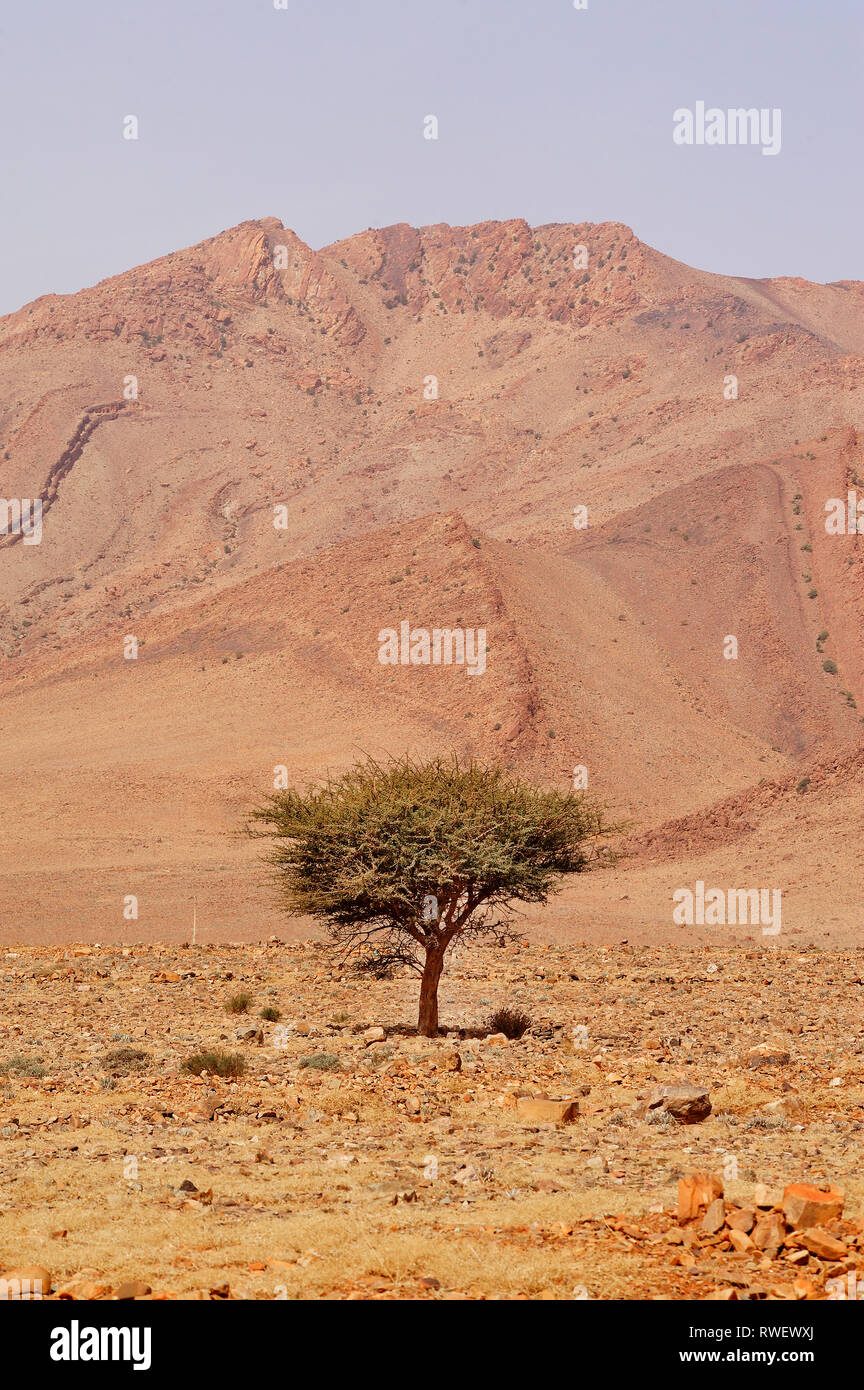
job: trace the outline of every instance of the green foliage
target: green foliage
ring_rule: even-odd
[[[275,1023],[281,1019],[281,1010],[272,1006],[267,1006],[260,1011],[259,1016],[262,1020]]]
[[[494,931],[503,926],[516,903],[544,903],[562,876],[585,871],[610,857],[599,841],[621,828],[608,822],[602,809],[584,794],[542,789],[499,767],[438,757],[424,764],[407,757],[380,764],[371,758],[302,792],[287,790],[274,793],[252,814],[253,832],[273,839],[268,858],[283,905],[290,914],[308,914],[325,920],[334,939],[351,948],[367,944],[374,933],[385,937],[380,956],[414,964],[412,941],[427,951],[432,943],[445,947],[454,936],[466,930]]]

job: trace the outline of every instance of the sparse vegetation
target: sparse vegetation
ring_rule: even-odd
[[[335,1054],[325,1053],[319,1053],[308,1057],[302,1058],[299,1063],[299,1068],[310,1068],[315,1070],[328,1071],[340,1070],[341,1066],[340,1060]]]
[[[45,1077],[46,1072],[45,1067],[38,1060],[25,1057],[19,1054],[14,1054],[4,1063],[0,1063],[0,1073],[35,1078]]]
[[[233,1014],[242,1014],[247,1013],[252,1002],[252,997],[247,991],[240,991],[228,997],[226,1001],[226,1011]]]
[[[115,1049],[106,1055],[103,1061],[104,1069],[111,1072],[126,1073],[145,1070],[152,1060],[151,1054],[140,1048],[126,1046]]]
[[[233,1078],[241,1076],[246,1070],[246,1061],[241,1055],[217,1050],[209,1050],[189,1056],[181,1064],[181,1071],[196,1075],[206,1073],[225,1078]]]
[[[519,1039],[530,1029],[532,1021],[531,1016],[518,1008],[500,1007],[490,1015],[486,1025],[488,1033],[501,1033],[511,1040]]]

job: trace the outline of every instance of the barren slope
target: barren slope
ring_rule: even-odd
[[[0,494],[44,499],[42,543],[0,536],[0,800],[4,819],[0,919],[3,939],[186,935],[194,897],[206,930],[219,938],[266,934],[277,920],[238,826],[281,765],[292,779],[347,764],[361,751],[458,749],[506,759],[545,781],[566,784],[575,766],[639,833],[733,795],[757,805],[760,778],[792,778],[860,747],[864,690],[862,537],[825,534],[825,501],[864,484],[860,437],[864,286],[757,282],[698,273],[646,247],[621,224],[529,227],[523,221],[370,231],[314,253],[275,219],[261,219],[72,296],[47,296],[0,321]],[[853,936],[860,779],[850,778],[839,795],[763,807],[748,862],[756,882],[794,892],[798,878]],[[637,862],[557,900],[548,928],[669,930],[671,890],[694,876],[683,844],[679,864]],[[379,665],[377,632],[405,621],[424,627],[487,628],[487,672]],[[709,868],[733,884],[739,850],[710,847]],[[122,899],[139,896],[139,921],[123,922]],[[124,660],[124,637],[141,642],[138,660]],[[723,658],[728,635],[738,638],[738,659]],[[588,270],[573,265],[577,245],[588,249]],[[577,506],[587,507],[587,529],[572,526]]]

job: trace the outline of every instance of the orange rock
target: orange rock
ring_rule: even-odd
[[[755,1246],[766,1253],[772,1260],[782,1247],[786,1236],[785,1222],[781,1214],[776,1212],[770,1212],[760,1217],[753,1229],[751,1237]]]
[[[731,1209],[726,1218],[726,1223],[730,1229],[743,1231],[749,1234],[753,1229],[755,1221],[755,1214],[752,1208]]]
[[[794,1228],[802,1229],[825,1225],[839,1218],[842,1213],[845,1197],[842,1190],[832,1187],[825,1191],[805,1182],[786,1185],[783,1194],[782,1204],[787,1223]]]
[[[734,1249],[740,1253],[746,1253],[756,1249],[754,1242],[746,1232],[734,1229],[730,1229],[728,1238]]]
[[[678,1221],[683,1222],[694,1220],[702,1210],[708,1208],[714,1200],[723,1196],[723,1183],[715,1174],[697,1173],[680,1178],[678,1189]]]
[[[579,1104],[573,1101],[529,1098],[517,1099],[516,1110],[519,1118],[529,1122],[534,1121],[560,1123],[570,1123],[579,1116]]]
[[[827,1260],[837,1260],[844,1259],[849,1253],[847,1245],[841,1240],[818,1228],[804,1229],[796,1238],[796,1243],[817,1257]]]

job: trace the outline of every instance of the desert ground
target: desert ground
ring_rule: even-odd
[[[502,951],[478,946],[455,956],[441,987],[443,1035],[433,1041],[416,1037],[416,985],[413,979],[358,980],[319,943],[20,947],[0,957],[4,1048],[0,1086],[0,1258],[7,1279],[37,1277],[55,1299],[523,1299],[806,1300],[855,1297],[864,1274],[864,1185],[859,1164],[864,1105],[861,1022],[864,952],[774,947],[541,946],[525,940]],[[686,1123],[657,1098],[657,1088],[682,1086],[709,1092],[710,1113]],[[181,1071],[185,1058],[214,1051],[244,1058],[245,1070],[234,1080]],[[486,1020],[502,1004],[529,1014],[532,1026],[519,1040],[489,1035]]]
[[[69,296],[49,294],[0,319],[0,494],[43,501],[41,539],[0,533],[0,1269],[8,1280],[35,1270],[52,1298],[817,1299],[863,1274],[860,849],[864,832],[864,539],[826,529],[826,504],[863,494],[864,284],[719,276],[675,262],[620,223],[386,226],[314,251],[278,219],[265,216]],[[502,764],[547,787],[586,785],[621,823],[617,866],[579,879],[521,921],[522,945],[454,955],[442,985],[442,1037],[418,1038],[414,979],[362,979],[327,953],[312,921],[284,918],[244,824],[268,792],[345,769],[359,758],[452,753]],[[403,624],[487,632],[487,669],[380,663],[379,632]],[[677,925],[674,894],[696,886],[782,894],[782,924]],[[520,1038],[497,1038],[489,1018],[500,1006],[525,1009],[532,1024]],[[215,1049],[244,1059],[236,1077],[218,1075],[225,1062],[183,1066]]]

